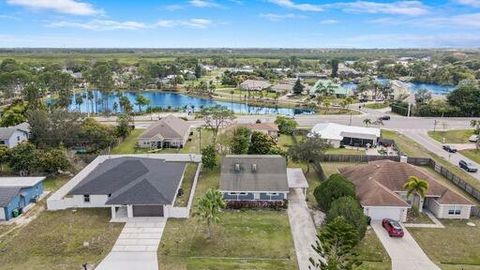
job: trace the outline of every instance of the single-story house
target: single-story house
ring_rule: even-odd
[[[138,143],[139,147],[144,148],[163,148],[174,147],[179,148],[184,147],[189,137],[190,133],[190,124],[186,121],[177,117],[172,115],[168,115],[160,120],[153,124],[139,136]]]
[[[269,82],[261,80],[250,80],[250,79],[243,82],[239,85],[240,89],[247,91],[259,91],[266,90],[272,86]]]
[[[293,91],[294,84],[278,83],[280,84],[276,84],[271,87],[271,91],[273,92],[280,93],[289,93]]]
[[[251,131],[255,131],[263,133],[263,134],[271,136],[273,138],[277,138],[279,135],[279,130],[278,126],[274,123],[269,122],[265,122],[265,123],[235,124],[232,125],[228,127],[228,130],[233,130],[239,127],[244,127],[250,129]]]
[[[378,140],[381,135],[380,129],[376,128],[361,127],[355,126],[350,126],[333,123],[319,123],[314,126],[309,134],[312,135],[317,134],[322,138],[327,140],[332,146],[337,148],[342,145],[359,146],[363,147],[367,146],[371,147],[377,145]]]
[[[30,136],[30,127],[28,123],[22,123],[15,126],[7,127],[1,127],[0,130],[0,145],[4,145],[8,148],[12,148],[16,146],[22,142],[28,140]]]
[[[69,208],[111,208],[112,219],[121,218],[144,217],[173,217],[176,210],[174,204],[182,182],[187,165],[187,161],[168,161],[155,155],[137,155],[133,156],[99,156],[64,186],[47,200],[47,206],[49,210],[57,210]]]
[[[0,177],[0,220],[8,220],[22,213],[24,210],[30,203],[35,202],[40,198],[43,192],[43,181],[46,177]]]
[[[221,167],[220,186],[220,190],[223,194],[225,200],[230,201],[281,201],[286,200],[289,190],[287,175],[287,167],[285,158],[279,155],[227,155],[222,160]]]
[[[437,218],[448,219],[469,219],[473,203],[465,197],[439,182],[434,176],[415,166],[404,162],[398,162],[387,160],[381,160],[362,165],[358,165],[340,169],[340,173],[348,179],[355,185],[357,196],[364,210],[365,215],[369,216],[374,220],[380,220],[384,218],[390,218],[404,223],[407,219],[407,210],[412,207],[413,196],[407,197],[407,192],[403,187],[410,176],[416,176],[427,181],[429,185],[425,198],[420,200],[420,210],[427,209],[434,214]],[[419,198],[415,200],[417,202]]]
[[[311,96],[317,95],[323,91],[327,91],[325,90],[331,91],[331,94],[334,95],[339,98],[353,95],[352,91],[348,88],[344,88],[340,85],[329,80],[322,79],[317,81],[314,85],[314,86],[309,89],[309,92]]]

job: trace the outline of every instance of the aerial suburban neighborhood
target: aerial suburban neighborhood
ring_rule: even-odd
[[[480,3],[474,0],[410,1],[367,1],[260,0],[250,1],[188,0],[182,1],[0,0],[0,270],[300,270],[480,270],[480,48]]]

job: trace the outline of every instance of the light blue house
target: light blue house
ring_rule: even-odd
[[[289,191],[286,162],[285,158],[279,155],[228,155],[222,159],[220,183],[220,190],[223,194],[225,200],[230,201],[281,201],[286,200]]]
[[[8,220],[22,213],[32,202],[36,202],[41,196],[44,190],[43,187],[43,181],[46,177],[0,177],[0,220]]]

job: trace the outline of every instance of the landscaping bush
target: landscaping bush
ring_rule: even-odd
[[[297,122],[295,120],[282,116],[277,116],[277,117],[274,123],[278,125],[279,131],[281,134],[292,135],[294,134],[292,133],[296,130],[297,126]]]
[[[226,208],[231,209],[266,209],[264,208],[272,209],[276,210],[285,209],[288,207],[288,203],[287,199],[282,201],[228,201],[227,204]]]
[[[328,211],[333,201],[341,197],[348,196],[354,198],[356,197],[355,188],[353,184],[340,174],[332,174],[328,179],[315,188],[314,193],[316,200],[319,205],[324,211]]]
[[[364,215],[362,207],[356,199],[352,197],[341,197],[332,202],[330,210],[327,212],[326,219],[327,223],[332,221],[339,216],[343,216],[357,231],[358,241],[360,241],[364,236],[366,231],[367,225],[367,217]]]

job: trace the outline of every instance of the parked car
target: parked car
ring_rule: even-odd
[[[480,135],[473,135],[469,137],[469,141],[475,143],[480,139]]]
[[[386,218],[382,220],[382,225],[388,233],[390,237],[403,237],[404,235],[404,233],[400,223],[392,219],[390,219]]]
[[[384,115],[378,118],[380,120],[389,120],[392,118],[388,115]]]
[[[477,172],[478,170],[472,163],[464,161],[465,160],[460,160],[459,164],[460,168],[461,168],[469,172]]]
[[[443,149],[447,151],[448,152],[452,153],[456,153],[457,151],[457,149],[452,146],[448,145],[443,145]]]

